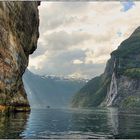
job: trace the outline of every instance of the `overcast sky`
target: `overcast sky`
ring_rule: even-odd
[[[40,22],[40,37],[38,41],[38,47],[34,54],[30,56],[29,66],[28,68],[33,72],[37,74],[44,75],[69,76],[75,76],[85,78],[92,78],[103,73],[107,61],[110,57],[110,53],[118,47],[120,43],[128,37],[140,24],[140,2],[99,2],[95,1],[93,2],[41,2],[41,6],[39,6]]]

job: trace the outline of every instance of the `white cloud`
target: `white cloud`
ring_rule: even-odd
[[[40,64],[45,60],[46,60],[46,59],[45,55],[40,55],[42,56],[38,56],[32,59],[30,59],[29,63],[29,67],[27,68],[32,69],[33,68],[37,70],[40,70],[44,67]]]
[[[84,62],[78,59],[75,60],[73,60],[73,64],[82,64]]]
[[[91,35],[86,33],[77,33],[79,32],[69,33],[68,32],[61,30],[63,31],[55,32],[48,34],[44,35],[44,39],[46,40],[46,45],[48,50],[62,50],[67,49],[71,47],[76,45],[81,44],[85,41],[90,39]]]
[[[128,4],[119,2],[97,2],[82,2],[78,3],[72,2],[42,2],[39,8],[40,14],[40,36],[37,51],[30,58],[29,69],[37,73],[61,75],[71,75],[74,73],[79,73],[80,76],[84,75],[88,77],[92,77],[99,74],[103,72],[106,61],[109,59],[111,52],[117,48],[122,41],[129,37],[132,32],[140,25],[140,13],[139,15],[140,7],[140,2],[135,2],[135,7],[133,3]],[[122,10],[123,7],[126,10]]]

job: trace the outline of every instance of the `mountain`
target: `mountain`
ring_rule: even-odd
[[[68,107],[74,95],[79,89],[85,85],[86,81],[81,79],[67,78],[51,76],[41,76],[34,74],[28,70],[27,69],[23,77],[23,78],[25,89],[28,95],[29,100],[31,107],[37,108],[50,106],[51,107],[57,108],[64,107]]]
[[[27,96],[24,89],[22,80],[22,76],[25,71],[25,70],[28,65],[28,59],[30,54],[34,52],[37,46],[37,42],[39,35],[39,14],[38,7],[40,3],[41,2],[33,1],[29,1],[28,3],[25,1],[0,1],[0,111],[30,111],[30,108],[29,103],[27,99]]]
[[[111,54],[111,58],[107,63],[104,73],[98,77],[96,77],[91,80],[82,88],[77,92],[72,101],[72,107],[86,107],[105,106],[126,107],[140,107],[140,27],[138,27],[132,34],[130,37],[121,43],[117,50],[113,51]]]

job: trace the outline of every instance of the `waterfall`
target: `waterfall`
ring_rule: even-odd
[[[111,106],[113,101],[115,98],[118,92],[117,91],[117,82],[115,72],[113,72],[110,86],[109,92],[107,96],[107,102],[106,100],[107,106]],[[114,70],[116,66],[116,60],[114,63]]]

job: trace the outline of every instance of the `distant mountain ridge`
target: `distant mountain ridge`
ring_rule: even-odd
[[[57,81],[61,80],[66,81],[79,81],[79,82],[83,81],[84,81],[84,82],[89,80],[87,79],[80,78],[74,77],[70,77],[60,76],[60,77],[53,75],[45,75],[40,77],[47,79],[48,78],[49,79],[53,79]]]
[[[138,27],[132,34],[130,37],[121,43],[117,50],[113,51],[111,54],[111,58],[107,63],[105,70],[103,74],[90,80],[84,87],[80,89],[74,97],[72,102],[72,106],[75,107],[88,107],[105,106],[126,107],[140,107],[140,27]]]
[[[42,76],[34,74],[28,70],[27,69],[23,77],[24,84],[29,100],[31,107],[38,108],[43,108],[48,106],[56,108],[67,107],[68,107],[74,95],[79,89],[85,85],[86,81],[87,80],[82,79],[70,78],[71,79],[65,77],[47,76],[49,75]]]

